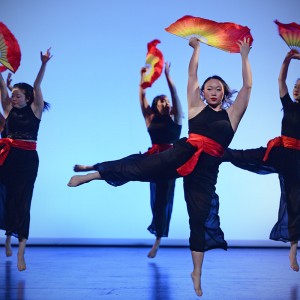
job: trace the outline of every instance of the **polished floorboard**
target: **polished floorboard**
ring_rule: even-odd
[[[226,251],[222,250],[212,250],[206,253],[203,267],[202,286],[204,295],[200,298],[195,295],[190,277],[192,266],[190,251],[187,247],[161,247],[155,259],[147,259],[148,247],[120,247],[86,246],[82,247],[60,246],[56,247],[38,246],[29,246],[26,250],[27,271],[19,272],[16,267],[16,256],[17,248],[13,248],[15,254],[7,259],[4,254],[4,247],[0,246],[0,300],[82,300],[106,299],[139,300],[186,300],[193,299],[236,300],[242,299],[249,300],[300,300],[300,272],[295,272],[290,269],[288,258],[288,248],[230,248]]]

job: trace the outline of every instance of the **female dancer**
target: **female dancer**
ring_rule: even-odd
[[[147,129],[151,139],[152,145],[144,155],[150,155],[164,151],[170,148],[175,141],[179,139],[182,126],[182,108],[177,93],[176,88],[170,76],[170,64],[165,62],[165,75],[171,95],[172,103],[172,108],[166,95],[159,95],[154,98],[151,107],[146,97],[145,89],[139,86],[139,96],[141,109],[145,120]],[[156,240],[148,254],[148,258],[154,258],[159,248],[162,237],[168,237],[169,227],[173,206],[175,183],[175,178],[154,182],[150,182],[150,199],[152,214],[153,218],[148,230],[156,236]],[[143,78],[147,70],[144,66],[141,70],[141,83],[143,82]]]
[[[286,83],[286,81],[289,65],[292,59],[300,60],[300,53],[294,50],[288,52],[282,64],[278,80],[280,97],[283,107],[283,115],[281,132],[281,136],[274,139],[268,142],[267,148],[261,147],[256,149],[242,150],[234,150],[230,149],[226,150],[223,160],[228,161],[240,168],[260,174],[278,173],[280,182],[281,191],[281,195],[278,219],[270,234],[270,239],[278,241],[290,242],[290,251],[289,256],[291,268],[295,271],[299,272],[299,265],[297,261],[297,249],[300,238],[300,125],[300,79],[297,79],[293,89],[293,96],[295,101],[291,100]]]
[[[41,84],[46,68],[47,63],[51,57],[49,48],[45,54],[41,53],[41,66],[33,87],[26,83],[19,83],[14,85],[12,91],[12,96],[9,97],[6,84],[0,72],[1,102],[6,120],[5,129],[5,136],[8,138],[2,138],[0,141],[1,152],[0,157],[0,181],[4,186],[6,190],[5,217],[4,226],[0,228],[5,230],[6,238],[5,247],[7,256],[12,256],[11,241],[11,236],[17,237],[19,241],[17,266],[19,271],[26,270],[26,265],[24,255],[29,232],[30,216],[30,208],[34,185],[37,174],[39,161],[36,149],[36,144],[39,126],[43,111],[50,106],[43,99],[41,88]]]
[[[248,40],[238,41],[242,62],[242,69],[243,85],[239,92],[235,101],[229,108],[223,109],[231,104],[230,98],[232,93],[228,86],[222,78],[215,75],[206,79],[200,89],[197,74],[200,45],[198,38],[191,38],[189,44],[194,50],[189,64],[187,97],[188,101],[189,137],[180,139],[174,143],[173,147],[161,153],[145,157],[134,155],[115,161],[99,163],[93,166],[75,165],[74,171],[87,171],[96,170],[96,172],[73,176],[68,183],[72,188],[93,180],[104,180],[111,184],[120,185],[130,181],[155,181],[164,178],[174,178],[184,175],[184,189],[190,225],[190,247],[194,268],[191,275],[195,291],[198,296],[202,296],[201,279],[202,265],[205,251],[215,248],[227,249],[227,244],[220,226],[218,211],[218,198],[215,189],[219,167],[223,153],[230,143],[249,102],[252,85],[252,76],[248,56],[250,49]]]

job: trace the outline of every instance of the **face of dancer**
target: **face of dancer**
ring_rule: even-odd
[[[166,97],[162,97],[158,100],[157,105],[157,109],[159,113],[163,115],[167,115],[170,114],[171,110],[171,105],[169,99]]]
[[[25,95],[24,91],[18,88],[14,88],[12,91],[11,102],[13,107],[20,108],[22,108],[26,106],[28,101],[25,96]]]
[[[216,108],[221,107],[223,98],[224,98],[224,88],[222,84],[219,80],[215,79],[209,79],[205,84],[203,92],[204,96],[204,97],[209,106],[213,107],[211,108]]]
[[[293,91],[293,96],[295,100],[295,101],[299,103],[300,101],[300,79],[298,79],[294,86]]]

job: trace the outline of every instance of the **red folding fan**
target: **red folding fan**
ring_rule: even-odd
[[[160,42],[159,40],[155,39],[147,44],[147,47],[148,51],[146,57],[146,71],[143,78],[143,82],[141,83],[141,87],[144,89],[152,86],[153,83],[158,79],[162,72],[164,64],[164,58],[162,52],[156,47]]]
[[[0,65],[0,72],[2,72],[8,69],[13,72],[16,72],[20,64],[21,56],[20,48],[18,42],[15,37],[11,32],[6,26],[6,25],[1,22],[0,23]]]

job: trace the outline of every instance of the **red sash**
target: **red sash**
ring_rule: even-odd
[[[13,147],[20,148],[24,150],[36,150],[36,142],[28,141],[18,140],[7,138],[3,138],[1,139],[0,140],[0,147],[3,146],[1,150],[0,151],[0,166],[2,166],[12,146]]]
[[[297,140],[297,139],[285,136],[282,135],[273,139],[268,142],[266,151],[264,156],[263,161],[265,161],[268,159],[270,151],[275,147],[284,146],[282,147],[289,148],[299,150],[300,150],[300,140]]]
[[[148,151],[143,154],[150,155],[157,153],[162,152],[173,147],[172,145],[168,144],[152,144],[152,147],[148,149]]]
[[[213,140],[204,136],[192,133],[189,136],[187,140],[192,146],[197,147],[197,150],[189,160],[183,165],[177,169],[177,173],[182,176],[185,176],[191,173],[194,169],[202,152],[203,151],[208,154],[215,157],[222,157],[224,154],[224,149],[220,144]]]

